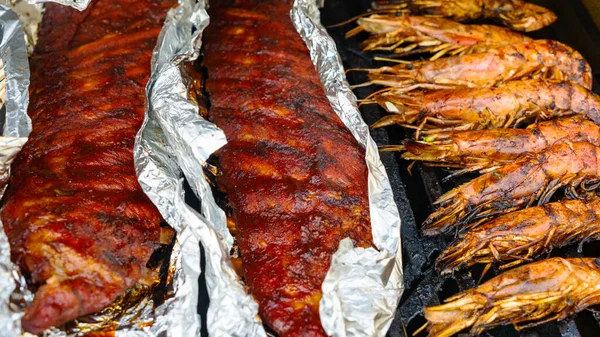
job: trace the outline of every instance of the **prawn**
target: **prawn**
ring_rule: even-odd
[[[425,308],[424,312],[430,337],[448,337],[468,328],[470,334],[479,335],[485,330],[501,325],[512,324],[518,330],[538,325],[549,321],[564,319],[591,306],[600,304],[600,259],[588,258],[574,258],[566,259],[557,257],[521,266],[503,273],[475,288],[460,293],[446,300],[444,304]]]
[[[383,151],[398,150],[406,150],[401,157],[407,160],[422,161],[431,166],[439,166],[461,168],[458,174],[475,171],[487,171],[512,162],[520,155],[524,153],[541,151],[555,144],[566,142],[588,142],[596,146],[600,146],[600,126],[595,123],[580,116],[575,116],[530,124],[526,129],[506,129],[463,131],[455,131],[429,134],[421,140],[406,140],[403,146],[391,146],[382,149]]]
[[[600,198],[588,203],[580,200],[566,200],[547,204],[522,210],[504,215],[466,232],[462,237],[441,253],[436,262],[438,270],[444,275],[463,267],[467,267],[480,263],[488,264],[493,263],[502,263],[502,269],[530,260],[550,251],[554,248],[558,248],[574,243],[582,243],[600,238]]]
[[[412,95],[394,92],[381,93],[371,98],[390,113],[371,126],[375,128],[398,124],[427,134],[447,131],[493,129],[517,126],[523,122],[534,120],[544,120],[562,116],[583,115],[600,125],[600,97],[587,89],[572,82],[556,82],[539,79],[507,82],[497,87],[473,89],[464,88],[442,90]]]
[[[493,20],[503,24],[514,30],[523,31],[528,32],[538,30],[555,22],[557,17],[553,12],[543,7],[521,0],[396,0],[386,1],[378,0],[373,3],[373,7],[379,11],[399,11],[404,12],[408,11],[415,14],[423,14],[444,17],[459,21],[465,21],[483,18]]]
[[[581,85],[587,89],[591,89],[592,81],[592,75],[590,66],[580,53],[566,45],[556,41],[548,40],[535,40],[530,42],[514,45],[507,45],[496,48],[487,49],[485,52],[465,55],[458,55],[434,60],[413,62],[371,69],[353,69],[367,72],[369,81],[353,87],[357,87],[375,84],[397,88],[397,92],[406,92],[418,89],[445,89],[461,87],[475,88],[492,87],[508,81],[527,78],[545,78],[560,81],[571,81]]]
[[[429,59],[434,60],[446,55],[463,55],[485,51],[491,47],[495,46],[519,44],[534,41],[530,38],[505,28],[492,25],[467,25],[443,18],[418,16],[371,15],[357,20],[359,26],[345,34],[348,38],[364,31],[370,32],[372,36],[363,42],[362,47],[364,51],[380,50],[392,52],[401,56],[419,53],[428,53],[435,54]]]
[[[595,190],[600,184],[600,148],[587,142],[568,142],[554,145],[540,152],[524,154],[513,162],[478,177],[446,193],[435,202],[440,207],[426,219],[423,225],[423,233],[429,236],[443,233],[450,229],[472,223],[480,223],[487,218],[532,206],[537,199],[539,205],[545,204],[559,188],[566,187],[566,195],[572,199],[587,199],[595,196]]]

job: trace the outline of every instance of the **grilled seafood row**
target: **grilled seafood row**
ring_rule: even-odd
[[[524,31],[531,31],[538,30],[555,22],[557,18],[553,12],[543,7],[539,6],[520,0],[376,0],[373,4],[374,9],[381,11],[391,11],[395,12],[400,11],[444,17],[459,21],[464,21],[482,18],[495,20],[515,30]]]
[[[459,237],[436,260],[437,269],[444,275],[477,264],[498,264],[503,270],[533,260],[555,248],[600,238],[600,200],[596,194],[600,181],[600,97],[591,92],[591,68],[577,51],[556,41],[535,40],[499,27],[484,25],[464,25],[442,17],[463,21],[482,17],[502,21],[511,28],[526,31],[538,29],[553,22],[556,18],[552,12],[522,1],[493,1],[398,0],[389,2],[377,1],[380,12],[401,10],[437,17],[374,15],[358,19],[358,27],[349,32],[348,37],[364,31],[372,35],[361,45],[365,51],[390,51],[396,57],[422,53],[432,54],[427,61],[405,62],[376,69],[366,69],[368,81],[360,85],[381,85],[389,88],[377,92],[362,102],[380,104],[390,113],[372,126],[381,127],[396,124],[415,130],[415,139],[407,139],[402,145],[385,147],[382,151],[403,151],[402,158],[457,169],[453,175],[476,171],[483,175],[446,193],[435,202],[440,206],[423,223],[423,234],[430,236],[456,229]],[[447,337],[464,330],[474,335],[498,325],[513,324],[518,329],[565,317],[600,302],[600,260],[554,258],[509,270],[480,286],[452,297],[445,304],[424,309],[430,337]],[[562,187],[568,199],[549,203],[552,197]]]

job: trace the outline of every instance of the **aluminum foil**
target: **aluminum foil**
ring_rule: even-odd
[[[157,206],[165,219],[177,232],[177,240],[169,262],[172,290],[168,299],[156,308],[151,296],[145,296],[132,307],[117,312],[118,316],[107,309],[97,314],[86,316],[85,322],[79,322],[67,332],[54,328],[45,331],[44,336],[61,337],[83,335],[104,324],[118,322],[114,336],[140,337],[175,336],[195,336],[200,334],[200,318],[197,312],[201,252],[198,239],[204,219],[184,202],[182,174],[174,158],[171,148],[167,146],[161,129],[152,116],[152,108],[156,102],[151,98],[185,95],[185,87],[171,85],[172,78],[165,79],[161,71],[165,65],[175,59],[173,55],[192,42],[192,32],[208,20],[202,6],[196,6],[195,0],[180,0],[179,6],[169,11],[153,56],[151,78],[146,89],[148,98],[146,119],[137,136],[134,150],[136,169],[140,183],[151,199]],[[0,139],[0,181],[6,182],[10,163],[25,141],[31,129],[31,123],[26,113],[28,101],[29,69],[24,34],[16,14],[0,5],[0,25],[1,31],[0,54],[6,75],[6,98],[4,122]],[[4,276],[0,280],[0,336],[21,336],[20,320],[24,308],[32,299],[32,294],[28,292],[26,284],[17,267],[11,263],[9,244],[0,227],[0,273]],[[71,2],[72,6],[82,9],[86,7],[81,2]],[[27,23],[28,27],[37,28],[37,23]]]
[[[58,3],[64,5],[70,6],[77,9],[81,11],[85,10],[91,1],[92,0],[26,0],[27,3],[32,4],[42,4],[48,2],[53,2]]]
[[[157,55],[156,72],[149,85],[150,91],[149,100],[150,106],[147,125],[156,125],[155,129],[142,139],[158,142],[152,138],[157,135],[169,145],[168,150],[177,161],[178,165],[185,174],[194,192],[201,201],[201,214],[186,206],[181,196],[173,211],[184,215],[181,221],[193,230],[194,238],[204,246],[206,265],[205,275],[210,303],[207,315],[207,328],[210,336],[250,336],[255,337],[266,336],[263,326],[258,317],[258,305],[245,291],[230,262],[229,253],[233,240],[227,229],[225,214],[215,203],[212,193],[203,173],[202,166],[211,154],[227,142],[224,133],[215,126],[200,117],[197,105],[188,99],[187,89],[191,80],[184,70],[187,62],[197,59],[203,29],[209,24],[209,18],[204,9],[206,4],[202,0],[197,2],[193,18],[196,29],[191,39],[169,38],[168,52]],[[172,197],[166,194],[173,189],[161,187],[147,192],[157,204],[167,203]],[[143,173],[139,178],[144,186]],[[161,156],[166,162],[166,153]],[[155,152],[160,148],[155,146]]]
[[[163,70],[176,59],[176,52],[194,45],[192,32],[202,27],[206,14],[204,10],[196,5],[195,0],[179,0],[179,6],[169,11],[154,51],[151,65],[152,73],[146,88],[147,96],[147,112],[144,123],[136,138],[134,149],[134,157],[138,179],[143,189],[159,210],[167,223],[176,230],[179,250],[172,262],[175,272],[173,280],[174,295],[163,304],[153,310],[145,310],[141,317],[154,323],[143,330],[135,326],[123,328],[126,321],[121,320],[116,336],[200,336],[200,318],[197,312],[198,300],[198,281],[201,273],[200,266],[201,251],[198,236],[199,229],[202,225],[202,220],[185,202],[184,198],[182,173],[174,160],[173,149],[167,145],[164,135],[159,125],[154,118],[156,106],[167,102],[156,97],[176,97],[181,94],[181,90],[170,77],[165,78]],[[177,104],[174,99],[170,104]]]
[[[194,294],[185,298],[189,305],[187,314],[183,309],[179,318],[184,321],[194,316],[198,301],[199,260],[190,258],[198,255],[201,242],[206,252],[206,276],[209,299],[211,304],[207,315],[209,335],[214,336],[238,335],[259,336],[252,331],[262,327],[256,316],[257,307],[238,282],[226,254],[222,254],[222,238],[208,223],[210,219],[225,218],[214,202],[206,193],[211,190],[200,182],[192,186],[202,198],[202,214],[198,213],[185,203],[182,186],[182,173],[179,167],[185,172],[193,163],[186,162],[185,158],[206,158],[225,143],[224,133],[198,117],[198,107],[188,99],[189,78],[183,70],[186,62],[197,58],[203,29],[208,25],[209,20],[203,1],[184,0],[187,10],[181,13],[182,17],[178,24],[163,30],[157,52],[153,59],[153,74],[148,85],[149,108],[146,122],[139,135],[135,153],[140,182],[149,196],[159,207],[165,218],[180,234],[179,239],[184,249],[184,268],[195,269],[194,277],[190,277]],[[176,336],[190,336],[198,334],[174,319],[169,323],[169,332]],[[188,142],[177,142],[181,138],[185,138]]]
[[[31,53],[37,41],[38,28],[43,14],[43,4],[30,4],[23,0],[0,0],[0,4],[10,6],[13,11],[18,15],[25,33],[25,41],[27,45],[29,53]]]
[[[385,336],[393,319],[398,302],[404,289],[400,237],[400,218],[387,174],[379,157],[377,146],[370,136],[368,127],[362,119],[356,105],[356,99],[345,78],[343,67],[334,42],[320,23],[318,0],[296,0],[291,13],[294,25],[306,44],[332,107],[357,140],[366,148],[366,161],[369,172],[368,181],[370,211],[373,239],[377,249],[354,248],[349,238],[341,241],[338,251],[333,255],[330,268],[322,285],[323,295],[320,305],[320,315],[323,326],[328,335],[337,337],[354,336]]]
[[[3,122],[0,140],[0,198],[4,191],[9,174],[10,164],[26,140],[31,130],[31,123],[25,112],[28,101],[29,68],[23,30],[17,15],[6,6],[0,4],[0,58],[2,62],[2,68],[0,78],[0,85],[4,90],[0,90],[0,99],[4,104],[2,112]],[[24,283],[18,272],[18,268],[11,262],[8,239],[0,226],[0,336],[15,336],[20,335],[21,328],[20,323],[22,312],[10,302],[11,295],[16,287]]]

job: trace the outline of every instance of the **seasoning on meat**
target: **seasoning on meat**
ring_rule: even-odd
[[[145,195],[137,181],[133,160],[134,138],[143,121],[145,108],[145,86],[149,78],[151,56],[167,10],[177,2],[173,0],[140,1],[136,0],[96,0],[84,12],[48,3],[39,35],[39,41],[31,61],[30,115],[33,127],[29,140],[13,163],[11,176],[0,215],[11,246],[11,256],[24,272],[33,288],[37,289],[33,303],[27,309],[22,321],[24,330],[36,333],[104,308],[145,276],[147,260],[160,243],[161,214]]]
[[[365,152],[332,109],[323,89],[306,47],[293,25],[289,15],[292,1],[211,1],[211,24],[205,32],[205,65],[208,71],[207,89],[211,103],[208,118],[225,131],[229,143],[217,153],[221,173],[217,178],[217,184],[226,193],[236,227],[245,278],[251,292],[259,303],[261,317],[281,336],[326,336],[319,319],[319,302],[321,298],[321,285],[330,265],[331,255],[337,250],[340,240],[349,237],[360,247],[372,247],[368,200],[367,172]]]

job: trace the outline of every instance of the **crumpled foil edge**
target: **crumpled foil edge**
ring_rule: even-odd
[[[196,4],[191,20],[195,28],[194,34],[183,39],[174,37],[164,41],[170,41],[169,50],[157,56],[156,70],[149,85],[149,104],[148,125],[156,127],[143,132],[141,141],[155,141],[159,139],[169,146],[171,154],[187,178],[193,191],[201,201],[201,215],[186,205],[180,188],[179,197],[172,195],[173,188],[164,186],[147,192],[157,205],[169,204],[169,200],[176,200],[175,207],[172,211],[181,215],[180,224],[185,224],[204,248],[206,261],[205,274],[210,304],[207,314],[207,328],[210,336],[267,336],[258,315],[258,306],[251,296],[247,294],[231,264],[229,253],[233,240],[226,227],[226,218],[224,212],[217,206],[201,167],[211,154],[227,142],[224,133],[211,123],[200,117],[197,105],[188,99],[188,88],[191,80],[184,70],[184,64],[198,58],[202,33],[210,20],[205,10],[206,2],[200,0]],[[140,180],[145,189],[146,175],[141,173]],[[190,35],[191,30],[183,29]],[[143,165],[138,165],[143,172]]]
[[[0,26],[1,32],[0,51],[6,83],[5,118],[0,139],[0,173],[2,184],[0,198],[4,192],[5,185],[9,175],[10,164],[25,142],[31,130],[31,122],[26,113],[26,109],[28,102],[29,66],[23,29],[17,15],[8,6],[0,5]],[[22,284],[23,280],[20,275],[17,266],[12,263],[10,256],[10,245],[2,227],[0,227],[0,336],[17,336],[21,334],[21,327],[20,320],[23,313],[10,302],[11,295],[18,285]]]
[[[334,42],[320,22],[320,14],[317,6],[323,4],[320,0],[296,0],[291,11],[291,18],[297,30],[305,42],[329,100],[334,110],[359,142],[366,148],[366,161],[369,173],[368,180],[370,211],[373,239],[377,249],[354,248],[350,239],[343,239],[337,252],[333,255],[331,265],[322,286],[323,296],[320,303],[320,315],[323,326],[328,335],[337,337],[356,336],[366,336],[381,337],[385,336],[395,315],[395,311],[404,288],[402,268],[400,233],[401,220],[388,177],[380,158],[376,144],[370,136],[368,127],[362,119],[356,104],[356,98],[345,78],[345,73]]]
[[[198,336],[200,332],[201,322],[197,307],[199,298],[199,286],[198,281],[201,274],[201,251],[197,231],[199,219],[193,216],[194,212],[185,202],[182,174],[174,159],[173,149],[167,144],[161,128],[155,119],[156,97],[178,97],[181,88],[176,85],[165,85],[174,79],[167,77],[165,81],[163,70],[171,61],[177,51],[193,43],[192,31],[203,24],[204,12],[196,6],[195,0],[180,0],[179,5],[168,13],[154,50],[151,65],[152,72],[146,88],[147,102],[145,120],[136,137],[134,148],[134,160],[139,183],[152,202],[156,205],[164,219],[177,233],[178,250],[174,249],[175,258],[170,265],[176,269],[173,278],[174,294],[154,310],[147,312],[147,316],[153,320],[153,324],[143,329],[134,326],[131,330],[122,328],[125,322],[122,318],[119,323],[120,329],[115,333],[116,337],[147,336]]]
[[[45,3],[50,2],[58,3],[63,5],[70,6],[80,11],[81,11],[85,10],[91,1],[92,0],[26,0],[27,3],[32,4],[41,4]]]

